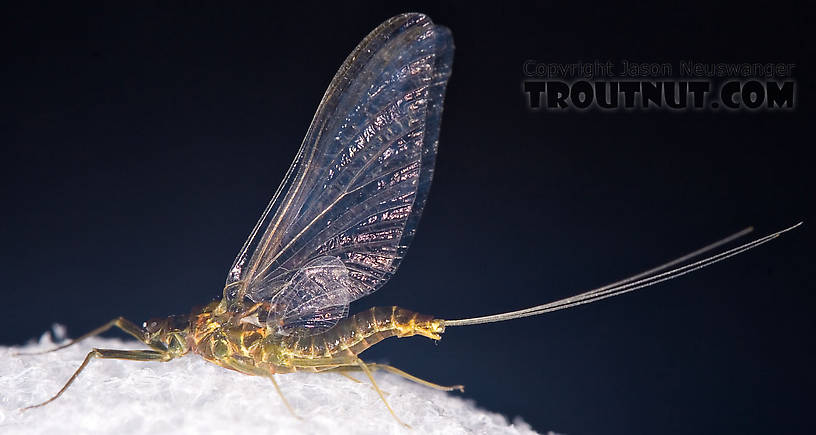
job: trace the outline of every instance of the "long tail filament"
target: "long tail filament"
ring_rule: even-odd
[[[700,256],[704,253],[726,244],[751,232],[754,228],[750,227],[669,262],[619,281],[579,294],[552,302],[520,310],[498,314],[458,320],[444,320],[444,326],[463,326],[497,322],[532,316],[565,309],[619,295],[670,280],[714,264],[759,246],[772,240],[784,233],[801,226],[802,221],[795,225],[728,250],[682,266],[663,272],[668,268]]]

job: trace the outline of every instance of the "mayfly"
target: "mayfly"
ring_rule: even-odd
[[[189,315],[148,321],[140,326],[120,317],[53,350],[61,349],[116,326],[148,346],[149,350],[93,349],[61,389],[47,401],[24,409],[46,405],[61,396],[94,358],[166,362],[192,352],[217,365],[249,375],[269,377],[286,407],[295,414],[276,383],[274,375],[300,371],[345,373],[354,369],[364,374],[395,419],[399,420],[372,377],[372,370],[384,370],[432,388],[449,391],[463,387],[438,385],[411,375],[391,366],[362,361],[360,354],[385,338],[420,335],[438,341],[447,327],[496,322],[542,314],[604,299],[673,279],[764,244],[798,225],[701,259],[701,255],[748,233],[748,229],[660,266],[615,283],[557,301],[513,312],[458,320],[446,320],[394,306],[374,308],[349,316],[349,304],[381,288],[396,272],[413,237],[429,191],[435,161],[445,89],[451,70],[454,47],[450,31],[420,14],[404,14],[389,19],[370,33],[345,60],[325,93],[300,148],[282,182],[229,269],[222,298]]]

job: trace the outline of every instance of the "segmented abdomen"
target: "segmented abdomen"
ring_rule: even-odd
[[[393,336],[402,337],[421,335],[436,340],[442,339],[440,334],[444,332],[443,320],[394,306],[392,307],[374,307],[341,320],[336,326],[322,334],[284,339],[281,346],[290,357],[301,359],[344,358],[343,357],[353,358],[380,341]]]

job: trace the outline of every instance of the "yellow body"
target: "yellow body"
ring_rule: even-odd
[[[201,313],[191,316],[189,329],[156,331],[163,342],[169,342],[168,337],[175,335],[184,336],[186,347],[180,355],[191,351],[220,366],[251,375],[269,376],[276,373],[289,373],[297,371],[324,371],[346,366],[358,366],[358,354],[387,337],[404,337],[420,335],[439,341],[444,330],[444,321],[397,307],[375,307],[344,319],[328,331],[309,336],[281,335],[258,319],[268,310],[268,303],[259,303],[240,313],[226,311],[224,303],[214,303],[204,309]]]
[[[142,361],[168,361],[192,352],[217,365],[243,373],[270,378],[286,406],[294,413],[274,379],[273,374],[301,371],[319,372],[336,370],[345,375],[344,369],[358,369],[364,372],[392,415],[399,421],[372,377],[371,370],[383,369],[415,382],[443,391],[464,390],[461,385],[441,386],[416,377],[388,365],[363,362],[357,355],[383,339],[394,336],[401,337],[421,335],[438,341],[445,328],[445,321],[397,307],[375,307],[344,319],[327,331],[312,335],[283,335],[277,332],[274,325],[267,325],[265,321],[270,308],[268,303],[262,302],[242,310],[229,310],[226,300],[213,303],[189,316],[174,316],[145,322],[141,327],[121,317],[117,318],[98,328],[53,350],[64,348],[86,338],[116,327],[144,342],[152,350],[93,349],[73,375],[56,395],[42,403],[24,408],[29,409],[46,405],[61,396],[93,358],[124,359]]]

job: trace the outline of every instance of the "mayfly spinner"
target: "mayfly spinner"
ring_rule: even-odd
[[[372,378],[371,370],[382,369],[437,390],[462,390],[462,386],[442,386],[418,378],[390,366],[362,361],[359,354],[385,338],[420,335],[438,341],[447,327],[489,323],[537,315],[607,298],[672,279],[715,263],[768,242],[798,225],[702,259],[701,254],[719,247],[751,231],[746,230],[656,268],[606,286],[554,302],[514,312],[459,320],[447,320],[397,307],[377,307],[349,316],[349,304],[381,288],[396,272],[413,237],[431,184],[446,85],[451,72],[454,47],[450,31],[420,14],[403,14],[390,19],[371,32],[345,60],[325,93],[304,140],[286,176],[230,267],[221,299],[191,314],[146,322],[140,326],[120,317],[53,350],[58,350],[116,326],[146,344],[151,350],[93,349],[63,387],[51,399],[25,409],[46,405],[61,396],[93,358],[166,362],[192,352],[217,365],[246,374],[268,377],[289,409],[273,375],[300,371],[341,373],[357,369],[366,375],[390,412],[399,420]]]

